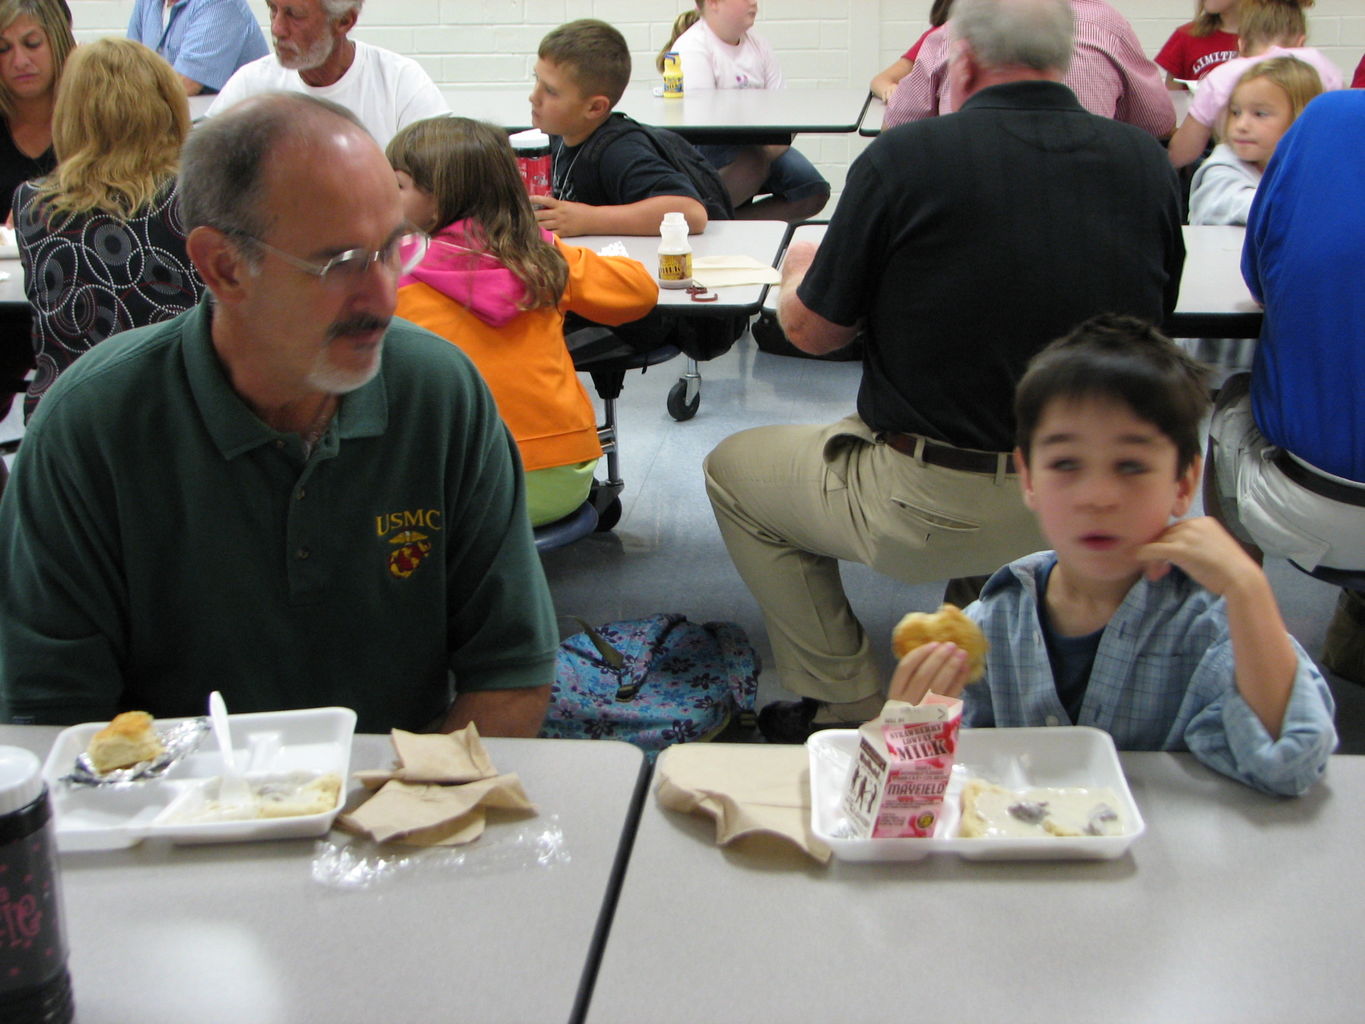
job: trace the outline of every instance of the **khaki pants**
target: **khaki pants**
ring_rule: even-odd
[[[960,472],[927,465],[880,442],[864,422],[854,415],[832,425],[762,427],[732,435],[711,451],[704,465],[708,494],[730,556],[762,610],[783,686],[795,693],[824,701],[850,702],[884,690],[866,634],[852,612],[839,573],[838,560],[856,561],[910,585],[990,572],[1014,558],[1046,547],[1032,515],[1021,502],[1017,477]],[[876,643],[889,645],[889,635]]]

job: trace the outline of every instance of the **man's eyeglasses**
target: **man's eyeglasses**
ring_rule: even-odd
[[[358,280],[377,262],[396,275],[402,275],[414,269],[424,257],[430,244],[430,238],[423,232],[410,232],[396,237],[380,250],[351,249],[338,254],[323,264],[306,261],[253,236],[243,234],[239,236],[274,254],[296,268],[319,278],[323,283],[340,285]]]

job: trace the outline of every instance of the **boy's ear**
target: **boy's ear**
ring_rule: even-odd
[[[1030,509],[1035,509],[1035,502],[1032,477],[1027,461],[1021,448],[1016,447],[1013,452],[1013,458],[1020,480],[1021,492],[1024,503]]]
[[[594,120],[605,120],[612,110],[613,105],[609,98],[604,95],[595,95],[587,99],[585,109],[585,116]]]
[[[1177,480],[1177,489],[1175,502],[1172,511],[1172,515],[1177,518],[1182,517],[1189,511],[1195,495],[1199,490],[1202,482],[1203,468],[1203,456],[1196,454],[1184,472],[1180,474]]]

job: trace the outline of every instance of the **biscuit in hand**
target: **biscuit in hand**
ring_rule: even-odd
[[[894,628],[892,635],[892,651],[899,662],[912,649],[931,642],[950,642],[967,652],[969,665],[968,682],[975,682],[983,676],[988,643],[979,626],[954,605],[945,602],[935,613],[912,612],[904,616]]]

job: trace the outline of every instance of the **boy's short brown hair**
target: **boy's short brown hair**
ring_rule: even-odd
[[[1210,406],[1206,367],[1185,353],[1147,322],[1133,317],[1103,313],[1082,323],[1069,334],[1050,343],[1032,359],[1015,392],[1016,443],[1028,464],[1032,437],[1049,403],[1058,399],[1073,401],[1096,399],[1123,403],[1139,418],[1153,424],[1177,446],[1177,473],[1183,473],[1201,452],[1200,425]]]
[[[623,35],[611,25],[597,19],[580,19],[560,26],[546,35],[539,44],[538,57],[551,62],[566,72],[585,97],[605,95],[613,107],[619,102],[630,80],[631,62],[629,50]]]

